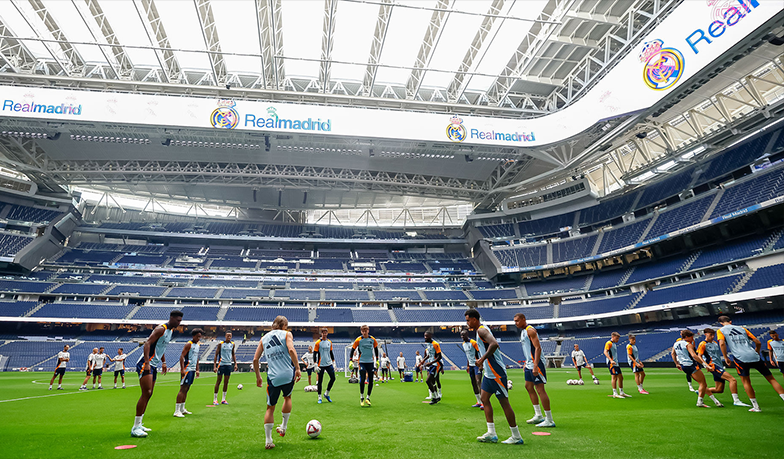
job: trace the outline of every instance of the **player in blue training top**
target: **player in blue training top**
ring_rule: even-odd
[[[751,384],[750,370],[755,368],[769,383],[784,401],[784,388],[776,381],[771,372],[760,359],[759,352],[761,348],[761,342],[744,327],[733,325],[731,319],[727,316],[721,316],[717,319],[722,326],[717,332],[717,336],[724,359],[728,367],[733,364],[728,356],[731,352],[738,374],[741,378],[744,388],[752,403],[751,412],[761,412],[756,398],[756,394]]]
[[[527,323],[524,313],[517,313],[514,317],[515,326],[522,330],[520,339],[524,355],[526,359],[524,372],[525,378],[525,386],[531,400],[535,413],[534,418],[525,421],[529,424],[534,424],[538,427],[556,427],[552,416],[549,397],[545,389],[546,382],[547,384],[545,363],[542,353],[542,349],[536,329]],[[544,411],[544,418],[542,414],[542,407]]]
[[[693,378],[698,384],[698,396],[696,406],[702,408],[709,408],[704,403],[704,397],[708,391],[705,377],[701,371],[701,366],[709,370],[709,366],[696,352],[694,344],[694,333],[689,330],[681,330],[681,339],[675,342],[671,352],[671,356],[677,368]]]
[[[767,342],[767,347],[769,354],[769,359],[772,367],[777,367],[781,373],[784,373],[784,341],[780,340],[777,330],[770,330],[768,334],[772,337]]]
[[[612,332],[610,340],[605,343],[604,350],[603,352],[606,358],[606,362],[611,376],[611,383],[613,394],[608,396],[614,398],[631,398],[631,395],[625,394],[623,387],[623,375],[619,363],[618,357],[617,344],[620,338],[620,334],[616,332]]]
[[[708,369],[713,376],[715,387],[707,390],[711,393],[710,397],[717,406],[724,406],[715,398],[715,394],[724,393],[725,381],[729,382],[730,391],[733,399],[733,405],[738,406],[751,407],[739,399],[737,381],[733,376],[726,372],[723,366],[723,360],[720,348],[715,339],[716,335],[716,331],[711,328],[705,328],[703,332],[705,336],[705,340],[700,343],[696,351],[704,361],[710,365]]]
[[[165,351],[172,338],[172,331],[179,326],[183,318],[183,312],[175,310],[170,312],[170,318],[168,322],[157,326],[145,342],[142,354],[135,367],[140,380],[141,395],[136,406],[136,415],[131,433],[132,437],[146,437],[150,429],[143,426],[143,417],[150,399],[152,395],[157,377],[157,365],[161,365],[163,376],[168,370],[165,359]]]
[[[328,328],[321,328],[321,338],[315,344],[313,351],[313,359],[316,364],[316,370],[318,374],[317,389],[318,395],[318,399],[317,403],[322,404],[322,390],[324,377],[328,375],[330,379],[323,397],[329,402],[333,402],[329,395],[336,378],[334,368],[335,357],[334,356],[332,343],[328,338]]]
[[[265,444],[265,449],[271,449],[275,447],[272,437],[272,430],[274,426],[274,415],[275,407],[281,395],[285,398],[282,409],[282,423],[276,430],[281,437],[285,435],[292,408],[292,402],[291,397],[295,383],[299,381],[301,377],[298,357],[294,347],[292,334],[286,330],[289,320],[284,316],[277,316],[273,322],[271,331],[262,337],[254,356],[253,365],[256,374],[257,386],[262,387],[263,382],[260,372],[260,366],[259,362],[262,354],[266,356],[267,364],[267,408],[264,416]]]
[[[218,406],[218,394],[221,382],[223,378],[223,388],[221,404],[228,405],[227,399],[227,391],[232,371],[238,371],[235,353],[236,345],[232,340],[233,336],[231,332],[225,332],[225,339],[217,345],[214,360],[214,366],[213,371],[217,373],[217,377],[214,389],[214,395],[213,404]]]
[[[176,406],[173,416],[181,418],[188,414],[193,414],[184,408],[188,392],[195,379],[199,377],[199,365],[200,347],[199,342],[203,334],[203,329],[197,328],[191,331],[192,337],[183,348],[179,361],[181,377],[180,388],[176,398]]]
[[[483,368],[483,377],[481,387],[481,397],[488,429],[486,433],[476,438],[478,442],[495,443],[499,440],[495,428],[492,405],[490,401],[491,395],[495,395],[503,410],[511,431],[511,437],[503,441],[504,444],[525,444],[517,426],[515,414],[508,399],[507,378],[506,369],[501,356],[498,344],[489,328],[481,324],[481,317],[477,309],[468,309],[465,313],[466,321],[468,328],[477,332],[477,343],[481,356],[476,362],[477,366]]]
[[[479,348],[476,340],[470,339],[468,330],[461,330],[461,337],[463,341],[462,346],[467,359],[467,371],[469,375],[477,403],[471,406],[475,408],[483,408],[479,388],[481,384],[481,368],[476,366],[476,362],[481,356],[479,353]]]
[[[369,335],[369,329],[368,325],[362,325],[360,329],[362,335],[353,342],[351,355],[352,359],[354,355],[357,351],[359,355],[359,372],[360,406],[371,406],[370,397],[373,389],[375,365],[379,357],[378,342],[373,336]],[[366,399],[364,395],[364,387],[367,380],[368,394]]]

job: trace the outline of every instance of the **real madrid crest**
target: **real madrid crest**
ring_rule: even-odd
[[[210,114],[210,123],[214,128],[233,129],[237,126],[239,119],[239,114],[234,108],[236,104],[234,100],[219,100],[217,108]]]
[[[463,120],[457,116],[453,116],[450,120],[450,124],[446,127],[446,134],[449,140],[453,142],[461,142],[465,140],[466,136],[466,129],[462,124]]]
[[[663,42],[657,39],[644,44],[639,56],[640,62],[644,63],[643,75],[643,79],[647,86],[655,90],[664,90],[669,88],[679,81],[684,71],[684,58],[679,50],[672,48],[662,48]]]

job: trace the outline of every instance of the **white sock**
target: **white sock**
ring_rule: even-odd
[[[740,402],[739,395],[735,393],[731,394],[734,402]]]
[[[188,410],[185,409],[185,402],[181,403],[181,412],[183,412],[183,413]]]
[[[117,386],[116,382],[114,385],[114,388],[118,387]]]
[[[619,392],[621,395],[625,395],[624,389],[623,388],[619,388]]]
[[[175,410],[175,414],[177,413],[181,413],[181,408],[182,404],[178,403],[176,403]]]
[[[545,420],[549,422],[553,422],[552,414],[550,410],[546,410],[544,411],[545,415]]]
[[[282,421],[281,428],[285,431],[287,428],[288,421],[291,414],[290,412],[288,413],[282,413]]]
[[[720,403],[718,399],[713,395],[709,395],[710,399],[717,405],[721,404]]]
[[[58,388],[62,388],[62,385],[60,384],[58,384]]]
[[[141,427],[143,415],[141,416],[135,416],[134,424],[134,428]]]
[[[222,394],[222,401],[226,401],[227,392],[224,391]]]
[[[318,400],[322,400],[322,395],[318,395]]]
[[[522,438],[519,432],[519,430],[517,426],[513,426],[515,427],[510,427],[511,432],[514,439],[520,439]]]
[[[535,414],[536,417],[541,417],[542,415],[542,413],[541,406],[537,404],[538,405],[533,405],[533,407]]]
[[[264,426],[266,441],[267,444],[271,444],[273,443],[272,436],[272,432],[274,427],[274,423],[265,423]]]
[[[51,390],[53,386],[50,384],[49,387],[50,391]]]
[[[700,396],[698,396],[697,401],[697,405],[701,405],[704,404],[704,398]]]
[[[487,423],[488,433],[490,433],[492,435],[496,435],[495,427],[494,423]]]
[[[643,390],[643,386],[640,384],[637,385],[638,389],[638,390],[642,391]]]
[[[613,389],[613,395],[618,395],[618,393],[616,389]]]
[[[481,401],[480,394],[475,394],[476,399],[478,404],[479,404],[483,403]]]
[[[328,396],[329,394],[329,390],[326,390],[324,393],[325,396]]]
[[[783,401],[784,399],[784,394],[779,394],[782,399]]]
[[[689,389],[693,391],[694,390],[692,385],[689,381],[688,385]]]
[[[751,398],[750,400],[752,404],[753,408],[755,408],[759,409],[759,406],[756,398]]]
[[[218,398],[218,394],[216,391],[214,394],[214,402],[217,402]]]

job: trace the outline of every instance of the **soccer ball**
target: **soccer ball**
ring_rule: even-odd
[[[575,381],[576,380],[570,379],[566,381],[566,384],[569,385],[574,385]]]
[[[594,379],[593,381],[595,385],[599,385],[600,384],[598,379]]]
[[[322,427],[320,422],[316,420],[312,420],[307,423],[306,427],[306,431],[307,435],[311,438],[315,438],[319,436],[322,430]]]
[[[243,385],[241,384],[240,383],[237,387],[238,390],[242,390],[243,389]]]
[[[582,380],[578,380],[577,383],[579,385],[584,385],[584,381]]]
[[[509,390],[513,389],[513,382],[512,380],[508,380],[507,383],[507,389]]]

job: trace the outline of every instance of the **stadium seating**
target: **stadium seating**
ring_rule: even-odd
[[[584,290],[586,279],[585,277],[575,277],[573,278],[566,278],[547,280],[536,282],[528,282],[524,284],[529,296],[545,295],[550,294]]]
[[[534,220],[526,221],[518,223],[519,234],[524,238],[548,235],[562,232],[562,228],[573,226],[575,217],[574,213],[563,214]]]
[[[683,269],[691,255],[686,255],[682,256],[677,256],[662,260],[653,261],[635,266],[633,271],[625,283],[628,284],[635,284],[646,280],[673,275],[679,272]]]
[[[553,263],[556,263],[564,261],[572,260],[590,256],[597,239],[596,235],[578,238],[568,239],[552,244]]]
[[[683,228],[693,225],[701,221],[707,210],[714,198],[714,195],[694,199],[671,210],[664,211],[660,213],[647,235],[646,238],[652,238]]]
[[[536,245],[534,246],[527,246],[504,249],[494,250],[494,254],[496,255],[503,266],[514,267],[536,266],[546,264],[547,260],[547,245]]]
[[[485,225],[481,226],[477,226],[477,228],[484,237],[489,238],[511,238],[515,237],[514,225],[508,223],[507,224]]]
[[[580,210],[579,225],[584,226],[605,222],[621,216],[631,211],[633,205],[640,192],[632,192],[621,196],[602,201],[600,204]]]
[[[692,180],[693,169],[691,168],[683,172],[677,174],[655,183],[646,185],[643,190],[640,198],[636,206],[638,210],[660,202],[685,190]]]
[[[230,322],[234,321],[238,322],[253,321],[271,322],[279,315],[285,315],[290,322],[308,322],[308,308],[272,307],[229,307],[223,320]]]
[[[651,218],[645,218],[604,232],[604,234],[599,248],[598,253],[603,253],[618,249],[637,243],[645,230],[651,222]]]
[[[661,305],[701,298],[718,296],[730,292],[742,275],[736,274],[719,278],[681,284],[675,286],[661,285],[651,291],[647,292],[639,303],[635,307],[639,308],[648,306]]]
[[[15,234],[0,233],[0,256],[14,256],[26,246],[35,239],[33,237],[14,235]]]
[[[719,216],[727,214],[733,211],[745,208],[757,203],[763,202],[776,196],[784,194],[784,167],[779,167],[771,171],[766,171],[729,187],[725,190],[718,203],[712,212],[709,218],[715,218]]]
[[[748,291],[784,285],[784,264],[777,264],[757,269],[740,290],[741,291]]]
[[[765,245],[771,240],[771,236],[767,233],[762,235],[745,238],[720,246],[704,250],[700,253],[695,262],[691,265],[690,269],[696,269],[710,266],[735,260],[751,257],[760,253]]]
[[[37,306],[37,301],[0,301],[0,316],[7,317],[19,317],[24,315]]]
[[[132,310],[134,306],[114,303],[101,302],[81,303],[47,303],[31,315],[31,317],[82,319],[112,319],[117,320],[125,318]]]
[[[576,301],[565,301],[560,304],[558,317],[561,318],[605,313],[618,311],[629,308],[631,304],[640,296],[639,292],[634,294],[602,297]]]
[[[43,209],[35,207],[20,205],[11,205],[11,208],[6,218],[10,220],[15,220],[31,222],[46,223],[54,220],[63,214],[59,210]]]
[[[627,274],[627,269],[614,269],[616,270],[603,271],[595,273],[591,282],[587,290],[598,290],[618,286],[623,278]]]

